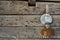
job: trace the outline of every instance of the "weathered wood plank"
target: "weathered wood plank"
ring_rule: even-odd
[[[47,1],[60,1],[60,0],[44,0]]]
[[[35,27],[39,26],[43,26],[40,21],[40,16],[42,15],[0,15],[0,26],[37,26]],[[50,25],[54,27],[59,27],[60,25],[60,18],[59,20],[60,16],[60,15],[52,15],[53,17],[53,23]]]
[[[4,38],[13,39],[40,39],[41,38],[42,40],[42,35],[41,37],[40,32],[43,27],[0,27],[0,38]],[[52,28],[56,31],[55,32],[56,35],[51,38],[58,38],[59,40],[60,36],[60,27],[54,27]]]
[[[11,16],[7,15],[4,16],[0,15],[0,19],[1,17],[0,22],[0,26],[23,26],[24,25],[23,22],[23,16],[18,16],[14,15],[16,16],[13,15],[12,16],[10,15]]]
[[[34,7],[30,7],[28,6],[28,2],[23,1],[25,2],[21,1],[0,1],[0,14],[43,14],[44,13],[46,4],[50,5],[49,6],[49,13],[52,14],[60,14],[60,3],[50,3],[40,2],[36,2],[36,6]],[[57,10],[58,10],[58,11],[57,12]]]
[[[0,40],[60,40],[60,39],[10,39],[4,38],[0,38]]]
[[[19,40],[60,40],[60,39],[16,39]]]
[[[0,27],[0,31],[1,29],[0,33],[1,31],[0,36],[2,38],[9,38],[16,39],[18,35],[20,38],[24,38],[26,35],[26,28],[24,27]]]
[[[4,38],[0,38],[0,40],[15,40],[17,39],[12,39]]]

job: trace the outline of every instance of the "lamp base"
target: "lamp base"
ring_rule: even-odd
[[[47,36],[47,38],[51,36],[54,36],[55,34],[55,33],[54,29],[50,28],[48,28],[44,27],[41,32],[41,35],[46,38]]]

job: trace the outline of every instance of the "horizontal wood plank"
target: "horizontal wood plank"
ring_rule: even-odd
[[[40,14],[44,14],[45,12],[45,8],[47,7],[45,7],[47,3],[49,6],[49,13],[52,14],[60,14],[60,3],[50,3],[46,2],[48,3],[42,2],[36,2],[36,6],[34,7],[30,7],[28,6],[28,2],[24,1],[25,2],[21,1],[0,1],[0,14],[29,14],[27,15],[32,14],[37,14],[35,15]]]
[[[34,26],[38,27],[41,26],[42,28],[43,24],[41,24],[40,20],[40,16],[42,15],[0,15],[0,26],[3,26],[1,27],[6,26]],[[59,20],[60,16],[60,15],[52,15],[53,19],[53,23],[50,25],[53,27],[59,27],[60,25],[60,18]]]
[[[44,27],[0,27],[0,38],[4,38],[15,39],[42,39],[42,37],[40,33],[42,28]],[[55,39],[59,39],[60,37],[60,27],[52,27],[55,31],[55,36],[52,37],[53,40],[55,37]]]
[[[0,40],[15,40],[17,39],[13,39],[5,38],[0,38]]]
[[[18,15],[20,16],[16,15],[18,16],[14,15],[16,16],[12,15],[13,16],[9,15],[5,15],[5,16],[0,15],[1,16],[0,23],[1,21],[0,26],[24,26],[23,16],[21,15],[22,16]]]
[[[60,40],[60,39],[16,39],[19,40]]]

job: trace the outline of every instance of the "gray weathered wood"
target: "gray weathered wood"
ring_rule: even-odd
[[[60,40],[60,39],[16,39],[19,40]]]
[[[44,3],[44,2],[37,2],[35,7],[30,7],[28,6],[28,2],[26,2],[25,1],[23,2],[23,1],[0,1],[0,14],[2,14],[2,15],[0,15],[0,40],[60,40],[60,15],[58,15],[58,14],[60,14],[60,3]],[[55,38],[55,39],[41,39],[43,37],[40,34],[41,29],[45,26],[43,24],[41,24],[41,22],[40,22],[40,17],[41,15],[37,15],[37,14],[44,14],[44,11],[45,11],[45,6],[46,6],[46,4],[48,4],[49,5],[49,13],[54,15],[52,15],[53,16],[53,23],[51,24],[51,27],[55,30],[55,36],[53,36],[52,38]],[[20,15],[6,15],[6,14],[20,14]],[[32,15],[33,13],[34,15]],[[57,37],[58,39],[56,39]],[[28,15],[27,15],[28,14]],[[31,14],[31,15],[30,14]],[[57,15],[56,14],[57,14]],[[13,26],[13,27],[12,27]]]
[[[18,16],[14,15],[16,16],[11,16],[7,15],[6,17],[6,15],[4,16],[0,15],[1,19],[0,20],[0,26],[23,26],[24,25],[23,22],[23,16]]]
[[[44,10],[45,12],[45,7],[47,3],[49,6],[49,13],[52,14],[60,14],[60,3],[48,3],[40,2],[36,2],[36,6],[34,7],[30,7],[28,6],[28,2],[23,1],[25,2],[21,1],[0,1],[0,14],[29,14],[27,15],[32,14],[41,14],[45,13]],[[57,12],[57,10],[58,10],[58,11]]]
[[[40,18],[41,15],[0,15],[0,26],[37,26],[35,27],[40,26],[42,27],[43,25],[42,23],[41,25]],[[60,15],[52,15],[53,17],[53,23],[50,25],[53,27],[59,27],[60,25]]]
[[[15,40],[17,39],[12,39],[4,38],[0,38],[0,40]]]
[[[47,1],[60,1],[60,0],[44,0]]]
[[[0,27],[0,38],[4,38],[13,39],[38,39],[42,38],[42,35],[41,37],[40,32],[43,27]],[[60,36],[59,33],[60,35],[60,27],[52,27],[55,31],[55,36],[51,37],[54,38],[58,38],[59,40]]]

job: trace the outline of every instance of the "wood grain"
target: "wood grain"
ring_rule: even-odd
[[[35,15],[40,14],[44,14],[45,12],[46,7],[45,9],[46,4],[50,5],[49,6],[49,14],[60,14],[60,3],[48,3],[40,2],[36,2],[36,6],[34,7],[31,6],[31,7],[28,6],[28,2],[24,1],[25,2],[21,1],[0,1],[0,14],[27,14],[29,15],[32,14],[30,15],[34,14]]]
[[[21,1],[0,1],[0,40],[60,40],[60,3],[48,3],[44,2],[46,3],[42,2],[36,2],[36,6],[34,7],[30,7],[28,6],[28,2],[23,1],[25,2]],[[40,35],[41,30],[44,26],[45,25],[41,24],[40,19],[41,15],[45,13],[45,7],[47,3],[49,7],[49,15],[50,13],[53,18],[53,21],[51,25],[51,26],[55,31],[55,36],[51,37],[53,38],[46,39],[42,38],[41,33]]]
[[[43,38],[42,38],[41,33],[40,35],[41,29],[44,27],[0,27],[0,38],[5,38],[14,39],[45,39]],[[52,37],[52,39],[56,38],[54,39],[59,39],[60,37],[59,33],[60,35],[60,27],[52,27],[55,31],[55,36]]]
[[[15,40],[17,39],[12,39],[4,38],[0,38],[0,40]]]
[[[19,40],[60,40],[60,39],[16,39]]]
[[[42,28],[43,24],[41,24],[40,19],[41,15],[0,15],[0,26],[35,26],[35,27],[39,26],[37,27],[41,26]],[[60,16],[60,15],[52,15],[53,17],[53,23],[50,25],[53,27],[59,27],[60,25],[60,18],[59,20]]]

